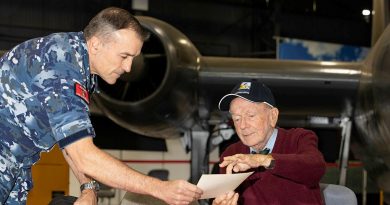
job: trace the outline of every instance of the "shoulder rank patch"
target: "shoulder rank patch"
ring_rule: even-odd
[[[75,95],[80,97],[82,99],[88,104],[89,104],[89,94],[87,90],[79,83],[76,82],[75,85]]]

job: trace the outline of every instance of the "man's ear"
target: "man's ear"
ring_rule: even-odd
[[[99,37],[93,36],[88,40],[87,44],[88,46],[88,50],[91,54],[95,54],[98,53],[101,47],[101,41]]]
[[[277,108],[272,108],[271,111],[271,124],[274,128],[275,127],[278,119],[279,111]]]

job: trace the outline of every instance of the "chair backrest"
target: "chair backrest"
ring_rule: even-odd
[[[100,198],[114,198],[116,193],[115,189],[104,184],[99,182],[99,185],[100,189],[97,193],[97,197]]]
[[[169,170],[165,169],[153,169],[148,172],[148,176],[151,176],[159,179],[165,181],[167,181],[169,177]]]
[[[126,192],[123,199],[121,200],[120,205],[168,205],[168,204],[159,199],[153,197],[148,195],[138,194],[136,193]],[[200,204],[196,201],[192,202],[191,201],[190,205],[198,205]]]
[[[71,196],[60,196],[53,198],[49,203],[49,205],[73,205],[74,203],[77,199],[77,197]]]
[[[357,199],[355,194],[352,190],[345,186],[340,185],[330,184],[320,183],[320,186],[323,197],[326,205],[357,205]]]

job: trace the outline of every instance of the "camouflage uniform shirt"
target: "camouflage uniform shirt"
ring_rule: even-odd
[[[7,177],[0,177],[0,195],[6,192],[4,187],[7,182],[15,181],[22,169],[29,169],[39,158],[40,152],[50,150],[54,144],[58,143],[61,148],[81,138],[89,136],[95,136],[94,130],[89,119],[88,96],[94,89],[95,76],[91,76],[90,72],[86,41],[82,32],[72,32],[70,33],[56,33],[43,37],[29,40],[20,44],[4,55],[0,60],[0,174]],[[29,189],[32,185],[29,172],[24,183],[31,184],[24,188]],[[0,203],[4,200],[0,197]]]

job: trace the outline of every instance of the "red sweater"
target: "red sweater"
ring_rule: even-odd
[[[318,150],[317,145],[318,139],[314,132],[300,128],[286,130],[278,127],[278,135],[273,150],[271,154],[275,160],[275,165],[273,169],[266,170],[262,167],[249,171],[256,171],[252,175],[247,178],[236,190],[240,195],[238,203],[242,205],[257,205],[261,204],[268,205],[314,205],[324,204],[320,191],[319,182],[325,172],[326,166],[322,153]],[[239,153],[249,153],[249,147],[245,146],[242,142],[238,142],[229,146],[223,153],[221,158]],[[220,173],[226,173],[225,168],[221,168]]]

